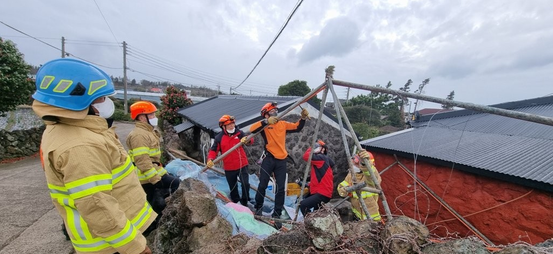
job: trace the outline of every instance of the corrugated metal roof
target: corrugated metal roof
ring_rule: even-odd
[[[241,127],[246,126],[253,119],[261,121],[260,110],[267,102],[278,102],[279,110],[281,111],[291,105],[302,97],[290,96],[267,97],[253,96],[231,95],[220,95],[182,109],[177,112],[182,115],[190,121],[197,125],[216,133],[220,131],[220,127],[218,125],[218,121],[222,115],[226,114],[234,116],[236,119],[236,124]]]
[[[553,126],[546,125],[490,114],[464,110],[444,113],[431,116],[414,123],[414,128],[361,142],[365,146],[417,155],[462,165],[498,174],[503,174],[514,177],[553,185]],[[553,117],[553,96],[524,101],[499,104],[509,109],[544,116]]]

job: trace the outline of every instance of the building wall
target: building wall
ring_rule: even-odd
[[[477,229],[495,244],[507,244],[522,241],[534,244],[553,237],[553,194],[501,181],[419,161],[415,165],[412,158],[408,159],[398,157],[400,162],[413,173],[416,167],[417,175],[432,191],[438,195]],[[423,222],[433,234],[443,237],[464,237],[474,234],[441,205],[406,173],[397,164],[382,173],[382,187],[393,215],[405,215]],[[393,155],[374,153],[377,168],[381,171],[396,161]],[[380,204],[383,215],[384,210]]]

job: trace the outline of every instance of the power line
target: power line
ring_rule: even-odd
[[[234,88],[236,89],[242,85],[250,76],[263,59],[264,57],[268,52],[272,46],[276,41],[286,27],[292,17],[301,4],[302,4],[303,0],[299,0],[297,4],[293,10],[290,14],[282,27],[269,46],[261,57],[253,68],[242,82],[236,87]]]
[[[118,43],[118,41],[109,24],[107,21],[107,20],[104,15],[96,1],[97,0],[94,0],[94,2],[101,15],[109,29],[116,42]]]
[[[46,42],[28,34],[3,22],[4,21],[0,21],[0,23],[1,23],[10,28],[18,32],[36,40],[48,46],[60,51],[61,52],[62,51],[61,49]],[[82,58],[68,52],[66,52],[67,54],[76,58],[93,64],[99,66],[106,68],[113,69],[123,69],[121,68],[111,67],[107,66],[92,62],[92,61]]]
[[[185,69],[191,76],[198,77],[202,80],[208,79],[211,83],[238,83],[237,80],[221,76],[200,71],[180,64],[176,62],[165,59],[139,49],[135,47],[130,47],[130,50],[139,55],[150,60],[154,61],[159,64],[175,69]],[[269,85],[251,83],[249,84],[260,86],[267,86]]]
[[[7,24],[2,21],[0,21],[0,23],[1,23],[6,26],[18,32],[36,40],[57,50],[61,51],[61,49],[37,38],[26,33]]]

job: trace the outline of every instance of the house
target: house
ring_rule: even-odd
[[[303,98],[288,96],[275,96],[271,97],[261,96],[219,95],[179,110],[178,112],[187,121],[174,127],[176,132],[186,140],[192,140],[194,150],[201,151],[197,159],[205,160],[210,146],[215,135],[221,131],[217,121],[226,114],[236,117],[236,126],[249,134],[249,127],[254,123],[262,119],[260,113],[261,108],[268,102],[277,102],[280,112],[284,111]],[[307,121],[305,127],[301,132],[288,134],[286,145],[290,156],[289,171],[289,183],[297,180],[302,176],[306,163],[301,159],[305,151],[311,144],[320,107],[309,101],[301,104],[302,108],[306,108],[310,112],[311,120]],[[332,115],[325,111],[322,117],[322,122],[317,139],[323,139],[328,145],[330,149],[329,154],[333,157],[341,172],[336,172],[343,180],[347,167],[347,161],[338,121]],[[258,168],[256,162],[263,150],[264,143],[261,136],[256,136],[254,145],[246,147],[246,151],[252,169]],[[296,107],[282,119],[291,122],[298,122],[301,108]],[[349,145],[354,144],[350,134],[346,129],[345,133],[349,140]]]
[[[553,237],[553,126],[541,124],[470,110],[458,110],[432,115],[421,116],[418,120],[412,122],[412,128],[367,140],[361,142],[364,147],[375,155],[376,165],[380,171],[383,179],[382,186],[391,209],[392,214],[399,215],[403,214],[419,220],[427,225],[431,232],[445,237],[455,233],[459,236],[475,235],[475,233],[453,216],[453,212],[457,212],[477,230],[495,244],[507,244],[522,240],[533,244]],[[498,104],[494,107],[549,117],[553,117],[553,96]],[[411,175],[416,175],[419,181],[415,181]],[[450,207],[452,212],[445,208],[446,204]]]
[[[156,93],[161,93],[164,91],[160,88],[154,87],[155,88],[151,88],[149,92]]]

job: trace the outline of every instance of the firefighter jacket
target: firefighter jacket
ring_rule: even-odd
[[[268,152],[272,154],[274,158],[282,160],[286,158],[288,155],[285,144],[286,140],[286,133],[291,133],[298,132],[302,130],[305,124],[305,120],[301,119],[298,122],[294,123],[283,121],[279,121],[275,124],[269,125],[266,120],[264,120],[254,123],[250,128],[250,132],[253,133],[259,132],[263,127],[267,126],[261,133],[262,136],[266,144],[265,148]]]
[[[47,183],[52,201],[62,218],[73,245],[77,253],[110,254],[117,252],[122,253],[141,253],[146,247],[146,240],[142,233],[153,222],[157,215],[146,200],[146,195],[138,181],[136,170],[125,150],[115,135],[113,128],[108,128],[106,120],[97,116],[87,116],[83,119],[73,119],[61,118],[56,122],[46,121],[46,128],[43,135],[41,146]]]
[[[214,141],[211,147],[208,155],[208,159],[214,160],[219,152],[224,153],[234,146],[240,142],[241,138],[246,136],[244,132],[240,130],[236,126],[236,131],[232,134],[229,135],[225,130],[223,130],[215,136]],[[223,159],[223,166],[224,170],[229,171],[235,171],[240,169],[248,165],[248,160],[245,152],[243,147],[239,147],[225,157]],[[250,144],[253,143],[253,139],[251,139]]]
[[[126,141],[130,156],[137,168],[138,177],[141,184],[149,183],[154,184],[161,180],[161,177],[167,173],[160,162],[161,153],[160,146],[160,137],[158,133],[154,131],[154,127],[148,123],[137,121],[133,130],[128,135]]]
[[[380,221],[381,217],[379,212],[378,199],[378,194],[365,191],[360,191],[361,197],[365,203],[367,207],[369,214],[370,218],[375,221]],[[362,220],[366,220],[367,218],[366,214],[364,213],[359,200],[359,197],[356,192],[349,193],[351,197],[352,210],[356,217]],[[346,187],[354,185],[351,173],[349,173],[346,177],[338,186],[338,192],[340,196],[344,197],[348,194],[345,190]],[[363,172],[357,173],[355,175],[356,179],[356,183],[366,182],[368,187],[376,187],[370,176],[368,171]],[[372,166],[372,171],[380,185],[380,181],[381,183],[381,178],[378,172],[374,166]]]
[[[333,174],[332,167],[334,167],[334,161],[326,155],[322,153],[314,153],[312,157],[311,164],[311,174],[309,186],[310,194],[314,194],[318,193],[328,198],[332,198],[332,194],[334,186],[333,183]],[[308,148],[306,152],[304,153],[303,158],[306,161],[308,161],[311,148]]]

